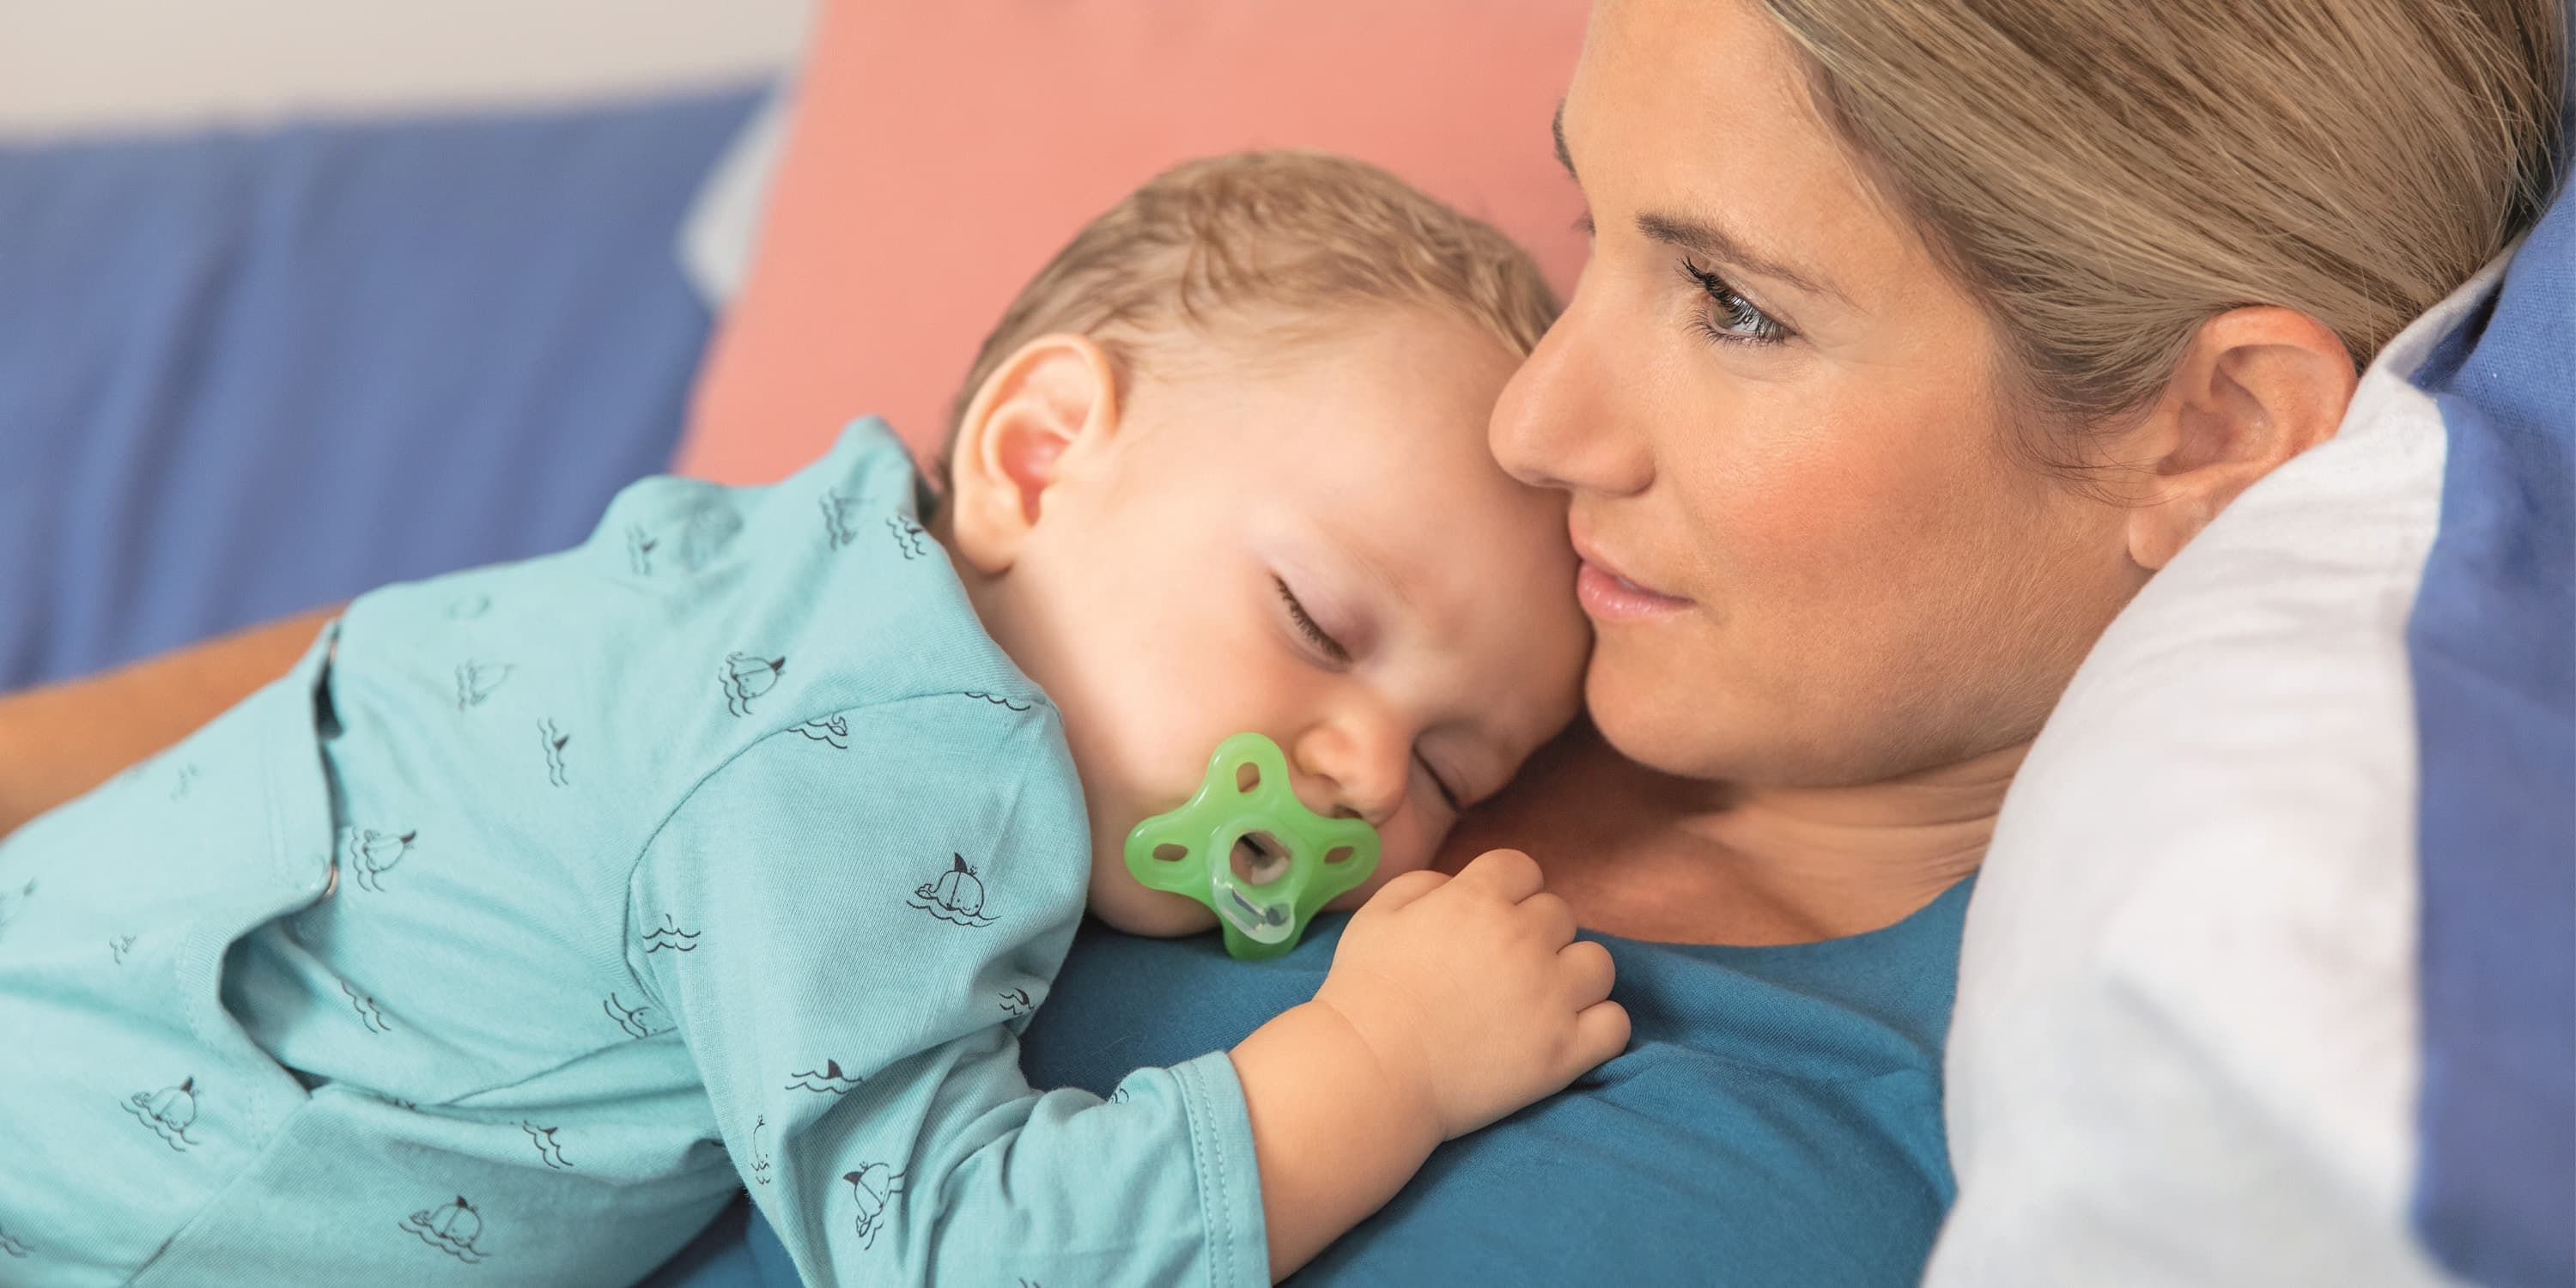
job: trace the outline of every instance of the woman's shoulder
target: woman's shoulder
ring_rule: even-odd
[[[1392,1204],[1300,1274],[1300,1283],[1489,1282],[1912,1284],[1954,1191],[1942,1132],[1940,1064],[1966,890],[1962,884],[1903,922],[1866,936],[1775,948],[1717,948],[1606,939],[1620,965],[1618,993],[1635,1023],[1630,1049],[1549,1100],[1446,1146]],[[1226,1048],[1271,1015],[1308,998],[1329,964],[1341,921],[1326,918],[1289,957],[1263,964],[1234,963],[1209,942],[1137,940],[1088,925],[1024,1041],[1024,1061],[1034,1084],[1108,1087],[1130,1069]]]
[[[1622,996],[1637,1024],[1631,1049],[1549,1100],[1441,1148],[1398,1198],[1299,1273],[1304,1285],[1477,1282],[1486,1285],[1778,1283],[1813,1286],[1915,1284],[1954,1192],[1942,1135],[1939,1042],[1966,891],[1961,887],[1885,932],[1787,949],[1714,949],[1618,940]],[[1228,1047],[1278,1011],[1308,998],[1330,962],[1342,919],[1326,917],[1289,956],[1262,964],[1233,962],[1210,940],[1144,940],[1087,925],[1023,1041],[1023,1063],[1034,1085],[1108,1089],[1128,1071]]]
[[[1954,1192],[1941,1119],[1941,1045],[1955,970],[1962,888],[1886,931],[1822,943],[1750,950],[1610,940],[1635,1033],[1630,1049],[1557,1096],[1487,1131],[1450,1143],[1397,1202],[1305,1272],[1302,1283],[1477,1281],[1493,1284],[1585,1282],[1680,1283],[1914,1284]]]
[[[1975,879],[1962,880],[1910,916],[1877,931],[1817,942],[1757,947],[1667,944],[1603,936],[1619,966],[1619,993],[1652,1011],[1652,1023],[1638,1026],[1641,1033],[1808,1081],[1845,1081],[1909,1069],[1938,1070],[1953,1003],[1964,914]]]

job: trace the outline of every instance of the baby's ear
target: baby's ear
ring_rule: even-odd
[[[1116,436],[1119,412],[1116,373],[1107,353],[1090,337],[1056,332],[1033,339],[1012,353],[980,386],[961,421],[951,454],[952,548],[977,570],[991,576],[1007,571],[1043,517],[1046,492],[1060,480],[1065,460]]]

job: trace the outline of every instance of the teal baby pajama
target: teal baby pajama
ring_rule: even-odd
[[[751,491],[659,478],[626,489],[587,544],[557,556],[380,590],[355,601],[293,672],[163,755],[0,844],[0,1284],[625,1284],[664,1260],[746,1185],[810,1282],[992,1285],[1267,1284],[1265,1232],[1242,1092],[1222,1053],[1129,1076],[1110,1099],[1026,1086],[1015,1041],[1070,945],[1090,873],[1084,803],[1053,707],[982,631],[944,552],[919,526],[918,477],[884,425],[866,420],[796,478]]]

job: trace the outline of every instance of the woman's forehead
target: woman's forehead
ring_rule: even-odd
[[[1660,134],[1673,143],[1731,142],[1745,152],[1800,154],[1832,151],[1832,129],[1819,115],[1794,49],[1776,23],[1753,0],[1609,0],[1595,11],[1569,95],[1568,116],[1580,117],[1593,103],[1630,121],[1661,126]]]
[[[1793,49],[1767,13],[1747,0],[1607,0],[1597,11],[1559,119],[1568,161],[1600,219],[1607,213],[1629,225],[1606,233],[1642,232],[1652,240],[1675,242],[1656,230],[1715,233],[1705,241],[1731,243],[1847,297],[1867,285],[1846,278],[1897,266],[1912,240],[1872,190],[1854,157],[1822,115]]]

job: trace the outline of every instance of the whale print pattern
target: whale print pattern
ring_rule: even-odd
[[[0,891],[0,931],[5,931],[6,927],[20,916],[26,905],[36,893],[39,884],[31,878],[17,891]]]
[[[341,846],[354,881],[362,889],[381,892],[385,875],[407,855],[418,835],[416,830],[395,834],[378,830],[349,827],[341,830]]]
[[[667,1026],[661,1025],[658,1014],[648,1005],[629,1007],[622,1003],[618,994],[612,993],[602,1001],[602,1009],[629,1037],[640,1040],[648,1038],[667,1030]]]
[[[559,788],[568,784],[565,760],[565,752],[569,739],[551,719],[540,719],[539,724],[542,750],[550,785]]]
[[[1027,989],[1023,987],[1016,987],[1000,994],[1001,1008],[1006,1015],[1013,1017],[1024,1016],[1031,1013],[1034,1008],[1032,999]]]
[[[133,934],[126,934],[110,939],[109,945],[114,964],[122,965],[137,941],[137,936]]]
[[[786,657],[767,658],[735,651],[727,656],[719,675],[729,711],[737,717],[749,715],[753,701],[775,687],[787,661]]]
[[[638,577],[650,577],[653,571],[652,556],[659,543],[659,539],[651,536],[641,524],[629,524],[625,530],[625,546],[631,572]]]
[[[887,517],[886,524],[895,541],[899,552],[907,562],[925,557],[929,552],[926,532],[908,516],[897,514]]]
[[[986,904],[985,890],[977,870],[967,864],[962,855],[952,854],[952,867],[930,882],[917,887],[906,903],[943,921],[966,927],[988,927],[996,919],[984,911]]]
[[[646,956],[666,951],[686,953],[695,951],[701,933],[681,928],[671,914],[662,915],[662,926],[643,935]]]
[[[463,711],[481,705],[507,680],[514,669],[512,664],[479,662],[470,660],[456,667],[455,676],[458,710]]]
[[[5,1227],[0,1227],[0,1253],[16,1259],[28,1258],[30,1250],[25,1243],[9,1234]]]
[[[192,763],[183,763],[174,770],[173,785],[169,794],[169,799],[174,802],[183,800],[188,796],[199,773],[197,766]]]
[[[391,1027],[377,1003],[369,996],[356,992],[343,980],[338,985],[369,1032],[379,1034],[389,1032]]]
[[[175,1152],[183,1152],[200,1141],[188,1134],[199,1112],[194,1078],[190,1076],[180,1084],[155,1091],[137,1092],[122,1102],[123,1108],[157,1136]]]
[[[452,621],[465,621],[479,618],[491,607],[492,601],[490,595],[477,592],[470,592],[449,601],[444,610],[445,616]]]
[[[757,1117],[751,1138],[753,1159],[751,1167],[754,1183],[761,1186],[770,1184],[771,1161],[767,1151],[765,1137],[765,1115]]]
[[[827,490],[820,499],[828,548],[834,550],[841,549],[856,541],[857,535],[852,519],[858,503],[855,499],[842,496],[837,490]]]
[[[794,1073],[783,1089],[804,1091],[819,1094],[840,1095],[862,1084],[865,1079],[844,1074],[834,1059],[828,1059],[823,1068]]]
[[[484,1230],[479,1212],[460,1194],[451,1203],[413,1213],[400,1226],[414,1234],[425,1244],[468,1264],[478,1264],[488,1257],[475,1246]]]
[[[852,1186],[856,1207],[856,1231],[863,1249],[872,1248],[875,1237],[891,1217],[892,1203],[903,1193],[904,1175],[882,1162],[868,1164],[845,1175],[843,1179]]]
[[[846,715],[835,715],[830,717],[810,720],[798,726],[795,731],[807,739],[825,744],[840,750],[848,750],[849,723]]]
[[[576,1170],[565,1155],[556,1137],[559,1127],[537,1127],[533,1123],[523,1120],[520,1126],[533,1142],[540,1160],[551,1170]]]

